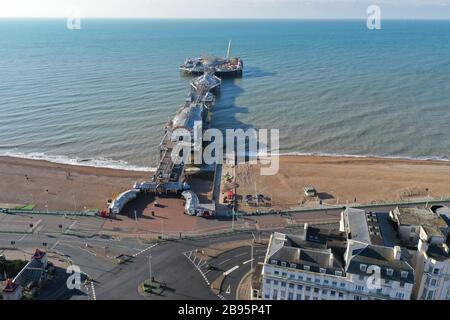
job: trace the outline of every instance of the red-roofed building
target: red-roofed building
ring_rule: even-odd
[[[5,288],[3,290],[2,294],[3,300],[20,300],[22,297],[22,287],[18,284],[14,283],[11,279],[7,279]]]
[[[36,249],[36,250],[33,256],[32,255],[32,260],[37,260],[41,262],[43,268],[45,269],[47,266],[48,260],[46,252],[39,249]]]

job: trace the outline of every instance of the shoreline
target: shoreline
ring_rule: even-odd
[[[0,160],[5,159],[14,159],[17,161],[30,161],[29,164],[40,162],[67,167],[86,168],[136,173],[146,173],[150,174],[156,171],[156,167],[143,167],[130,164],[124,162],[121,164],[113,164],[116,163],[121,163],[121,160],[103,159],[81,159],[71,158],[64,156],[45,156],[43,155],[35,156],[24,154],[22,155],[0,155]],[[345,159],[354,160],[359,159],[369,161],[395,161],[415,163],[439,163],[446,164],[450,163],[450,159],[437,157],[433,157],[427,158],[423,157],[419,158],[410,157],[392,156],[362,155],[340,154],[314,153],[288,152],[290,153],[280,153],[279,155],[280,159],[290,158],[301,159],[307,159],[311,158],[318,159]],[[91,163],[105,163],[105,165],[96,165]]]

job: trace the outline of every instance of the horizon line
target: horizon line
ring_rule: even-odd
[[[315,20],[366,20],[368,17],[355,18],[357,17],[331,17],[327,18],[319,17],[304,17],[292,18],[270,17],[241,17],[237,18],[231,17],[224,17],[218,18],[210,17],[206,18],[202,17],[135,17],[131,16],[127,17],[120,17],[110,16],[106,17],[96,16],[90,16],[88,17],[81,17],[82,20],[94,19],[109,20],[179,20],[247,20]],[[70,18],[67,16],[0,16],[0,19],[65,19]],[[446,18],[438,17],[435,18],[431,17],[390,17],[388,18],[383,18],[383,20],[440,20],[445,21],[450,20],[450,17]]]

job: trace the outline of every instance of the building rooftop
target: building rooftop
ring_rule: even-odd
[[[367,276],[367,268],[373,265],[381,268],[381,278],[384,279],[410,283],[414,283],[414,270],[411,265],[411,258],[407,250],[397,247],[400,251],[399,259],[396,259],[395,254],[395,249],[376,245],[362,244],[362,246],[357,246],[353,250],[351,245],[349,250],[352,250],[349,260],[346,267],[346,271],[353,274],[358,274]],[[365,267],[361,269],[361,265],[365,265]],[[388,271],[390,268],[391,272]]]
[[[278,233],[274,233],[269,248],[268,259],[266,263],[272,263],[280,264],[284,263],[292,268],[303,269],[307,268],[313,272],[324,272],[336,275],[336,271],[344,273],[343,253],[345,252],[345,239],[344,234],[321,229],[308,227],[301,235],[289,235]]]
[[[397,221],[399,225],[420,226],[424,229],[428,236],[431,237],[435,236],[440,237],[445,236],[443,230],[448,228],[448,226],[444,219],[438,215],[433,213],[430,209],[412,208],[397,208],[393,210],[394,217]]]

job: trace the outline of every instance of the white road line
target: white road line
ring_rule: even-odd
[[[243,255],[247,255],[249,253],[245,252],[240,254],[239,254],[234,257],[239,257]]]
[[[231,258],[227,259],[217,264],[220,265],[221,265],[231,260]]]
[[[22,239],[26,239],[24,238],[29,234],[24,234],[21,238],[17,240],[18,242],[24,240]]]
[[[190,259],[189,259],[188,255],[187,257],[187,252],[183,253],[183,255],[187,258],[188,258],[188,259],[200,273],[203,278],[208,286],[210,285],[210,283],[206,276],[202,271],[198,265],[196,265],[194,261]],[[194,259],[195,261],[195,257],[194,255]]]
[[[235,270],[239,268],[239,266],[237,265],[232,268],[224,272],[223,275],[226,276],[228,275]]]
[[[53,251],[59,243],[59,240],[49,249]]]
[[[71,230],[71,229],[77,222],[77,220],[76,220],[63,232],[66,233]]]
[[[96,296],[94,284],[95,283],[91,282],[91,287],[94,301],[95,299],[96,301]]]
[[[133,253],[133,257],[135,257],[151,249],[156,246],[157,246],[157,244],[153,244],[153,245],[144,249],[143,249],[140,251],[134,254]]]
[[[248,260],[242,263],[244,264],[244,265],[251,262],[251,261],[255,259],[251,259],[249,260]]]
[[[220,294],[216,295],[222,300],[226,300],[226,298]]]

